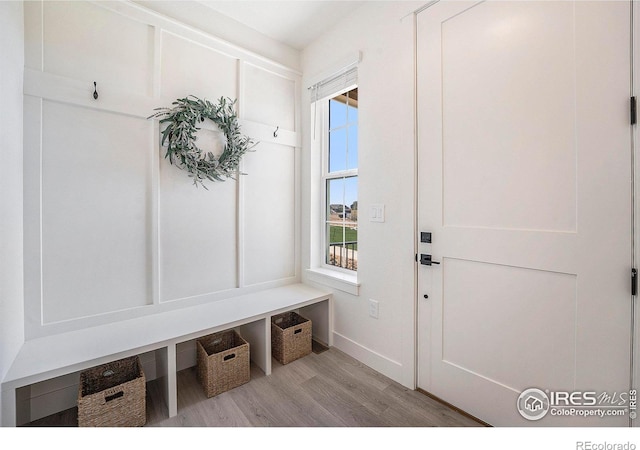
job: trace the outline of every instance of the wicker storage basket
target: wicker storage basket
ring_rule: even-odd
[[[78,426],[83,427],[126,427],[143,426],[146,422],[146,380],[138,357],[134,356],[91,368],[81,373],[78,394]]]
[[[307,355],[311,353],[312,349],[312,324],[311,320],[305,318],[294,312],[286,312],[272,317],[271,331],[272,355],[276,360],[282,364],[286,364]]]
[[[246,383],[250,380],[250,369],[249,344],[234,330],[228,330],[206,336],[197,340],[197,365],[198,377],[207,397],[212,397]]]

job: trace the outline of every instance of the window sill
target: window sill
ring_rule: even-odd
[[[341,272],[334,270],[322,268],[314,268],[305,270],[309,280],[327,286],[337,289],[355,296],[359,295],[360,284],[357,280],[357,274],[350,274]]]

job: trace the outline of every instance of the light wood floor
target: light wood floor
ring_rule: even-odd
[[[268,377],[259,369],[252,365],[251,382],[207,400],[196,378],[195,366],[178,373],[178,416],[168,419],[164,405],[158,403],[160,385],[154,381],[149,382],[147,388],[147,426],[172,427],[397,427],[431,427],[435,426],[454,427],[482,426],[477,422],[418,392],[410,390],[371,369],[336,349],[332,348],[319,354],[314,353],[284,366],[274,361],[272,375]],[[77,407],[34,422],[30,426],[77,426]]]

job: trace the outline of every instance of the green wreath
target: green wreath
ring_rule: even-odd
[[[171,108],[155,108],[157,112],[147,118],[161,118],[160,124],[167,123],[168,125],[162,132],[161,144],[167,147],[165,158],[182,169],[188,171],[196,186],[200,183],[205,189],[204,180],[217,181],[223,181],[227,178],[235,179],[240,160],[244,154],[256,145],[252,139],[241,134],[234,108],[236,101],[228,98],[221,97],[217,104],[191,96],[174,101]],[[195,143],[198,129],[197,125],[207,119],[213,121],[225,135],[226,141],[223,153],[217,158],[212,152],[203,152]]]

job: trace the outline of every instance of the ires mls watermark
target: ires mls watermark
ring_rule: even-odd
[[[598,417],[627,416],[631,419],[635,419],[637,415],[637,390],[631,390],[627,392],[615,393],[588,391],[576,391],[572,392],[543,390],[536,388],[530,388],[523,391],[519,396],[517,402],[517,408],[521,416],[530,421],[537,421],[548,415],[555,416],[590,417]]]

